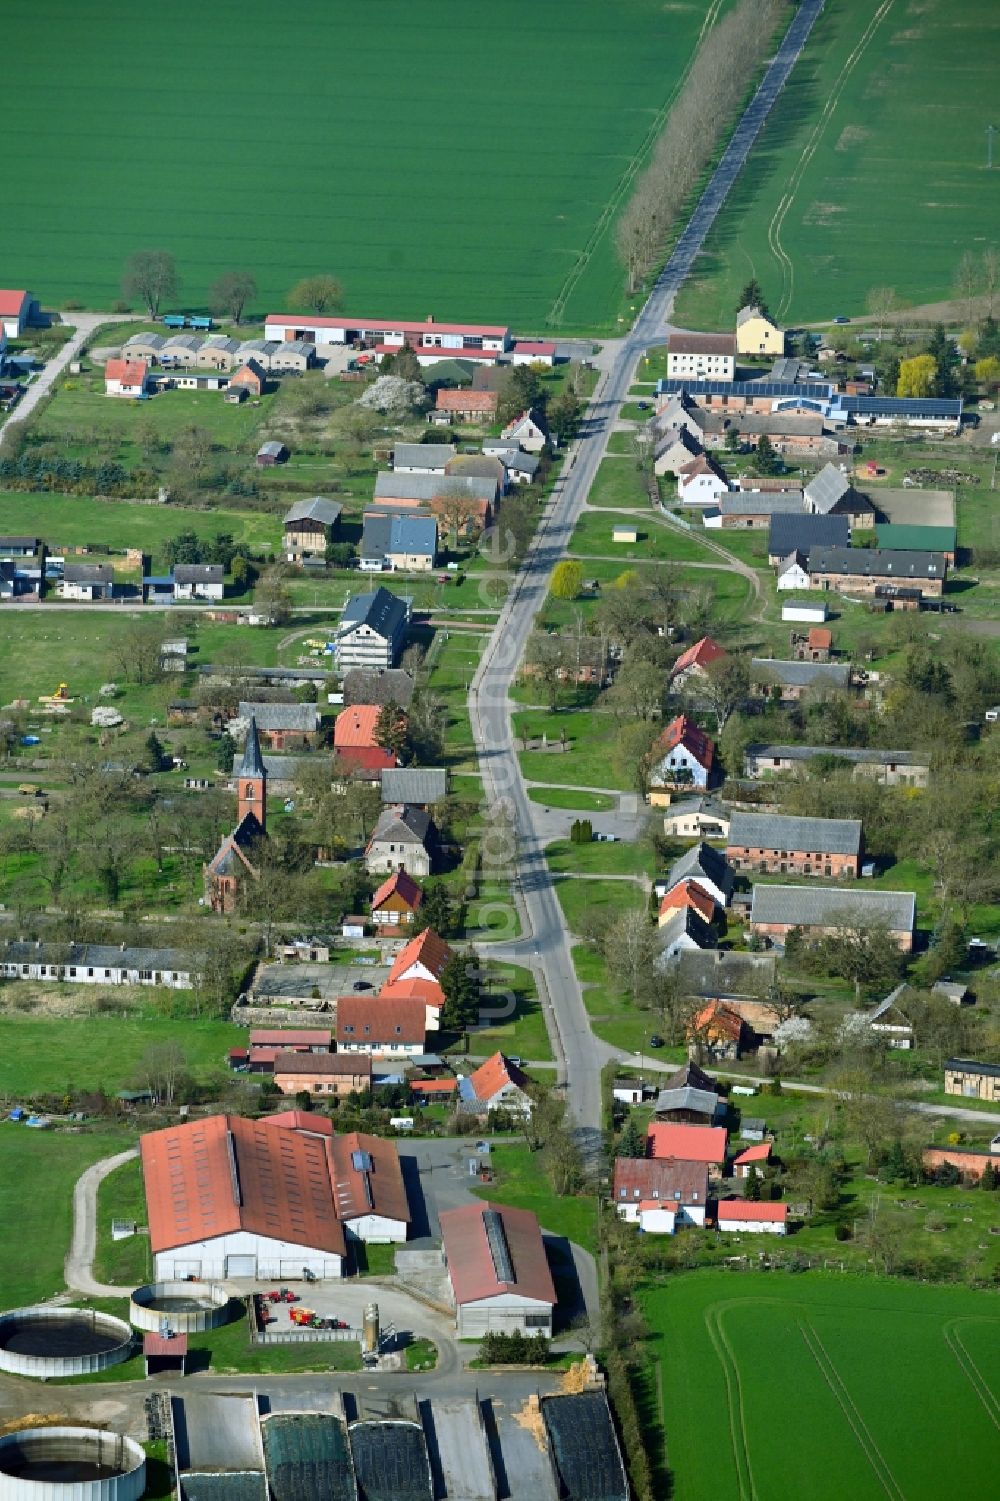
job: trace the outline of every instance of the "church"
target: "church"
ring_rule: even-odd
[[[266,809],[267,773],[259,741],[256,719],[251,718],[243,758],[237,774],[238,817],[235,829],[224,838],[214,857],[205,867],[206,898],[213,912],[228,913],[235,911],[238,889],[242,881],[256,878],[257,871],[253,863],[254,848],[266,835]]]

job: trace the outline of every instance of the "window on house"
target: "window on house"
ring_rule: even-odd
[[[540,1313],[534,1314],[530,1313],[525,1316],[525,1323],[526,1327],[544,1329],[549,1327],[550,1320],[548,1315]]]
[[[681,1193],[679,1190],[675,1190],[673,1194],[675,1201],[680,1201],[681,1197]]]

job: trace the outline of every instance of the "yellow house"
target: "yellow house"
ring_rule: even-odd
[[[784,332],[757,306],[746,306],[738,312],[736,322],[736,346],[738,354],[750,356],[766,355],[780,357],[784,355]]]

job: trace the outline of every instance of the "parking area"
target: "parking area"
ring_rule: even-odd
[[[323,1319],[335,1320],[360,1336],[366,1308],[372,1303],[378,1304],[380,1325],[383,1330],[392,1325],[400,1337],[428,1338],[439,1344],[454,1341],[453,1320],[381,1279],[368,1278],[312,1283],[293,1281],[285,1284],[295,1300],[291,1302],[266,1303],[273,1320],[267,1325],[270,1332],[299,1328],[292,1316],[294,1310],[308,1311]],[[276,1283],[248,1282],[239,1284],[241,1295],[281,1291]]]

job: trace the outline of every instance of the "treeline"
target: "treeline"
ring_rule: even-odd
[[[647,167],[637,180],[634,192],[616,228],[616,247],[627,276],[628,293],[632,294],[662,259],[675,221],[716,151],[772,43],[782,7],[778,0],[741,0],[735,9],[714,27],[700,47]]]

